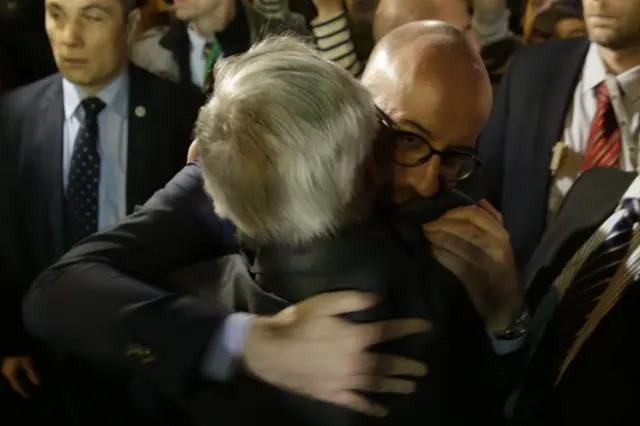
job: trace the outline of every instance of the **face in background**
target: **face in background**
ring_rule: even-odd
[[[174,0],[174,7],[175,15],[179,20],[188,21],[196,19],[208,14],[220,7],[222,3],[228,2],[228,0]]]
[[[123,8],[121,0],[45,0],[45,19],[46,29],[58,69],[65,78],[81,87],[89,95],[95,94],[105,87],[123,71],[127,65],[129,57],[129,50],[135,38],[136,28],[139,18],[139,11],[136,9],[128,13]]]
[[[589,36],[592,41],[606,48],[613,50],[621,50],[640,46],[640,0],[582,0],[586,24]]]
[[[471,26],[471,18],[466,0],[381,0],[375,18],[378,22],[374,22],[374,38],[376,43],[394,29],[407,23],[425,20],[436,20],[445,22],[460,30],[475,48],[479,49],[480,45]]]

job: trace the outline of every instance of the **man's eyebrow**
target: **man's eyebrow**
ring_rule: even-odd
[[[112,11],[109,8],[103,5],[95,3],[93,3],[88,5],[81,8],[82,12],[100,11],[108,14]]]
[[[62,10],[62,8],[59,4],[55,3],[50,3],[47,5],[47,9],[59,11],[60,10]]]
[[[434,139],[433,134],[432,132],[424,127],[418,123],[412,120],[404,119],[400,119],[399,123],[413,128],[416,130],[423,136],[429,140],[433,140]]]

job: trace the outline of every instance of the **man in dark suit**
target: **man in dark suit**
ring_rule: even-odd
[[[640,138],[640,125],[632,118],[640,112],[640,103],[636,102],[640,92],[640,58],[637,54],[640,38],[638,29],[640,2],[636,0],[582,0],[590,41],[581,38],[544,43],[526,48],[516,55],[496,96],[491,116],[479,140],[479,149],[484,162],[483,172],[487,181],[489,200],[503,213],[505,228],[509,231],[518,267],[523,269],[548,225],[552,223],[570,187],[581,172],[595,166],[610,166],[633,171],[638,165],[637,145]]]
[[[140,375],[145,375],[177,397],[188,398],[190,389],[204,374],[186,368],[185,361],[202,360],[202,340],[211,335],[190,333],[197,305],[193,299],[186,299],[163,281],[168,274],[184,266],[238,250],[229,224],[220,221],[202,187],[202,177],[197,165],[190,165],[163,191],[159,192],[141,212],[111,231],[97,235],[72,251],[40,278],[25,303],[25,317],[32,332],[54,344],[69,346],[89,357],[101,357],[129,365]],[[280,295],[287,304],[305,299],[316,292],[350,288],[376,292],[383,300],[382,308],[390,311],[380,316],[432,316],[437,323],[432,351],[420,350],[430,342],[424,340],[411,343],[412,348],[405,352],[400,344],[388,350],[410,356],[434,356],[430,379],[420,383],[420,397],[406,399],[408,407],[426,400],[430,408],[423,414],[436,422],[445,422],[449,418],[491,411],[492,393],[486,389],[473,391],[488,369],[480,366],[487,342],[484,324],[474,311],[461,286],[456,285],[452,275],[428,256],[420,220],[405,220],[410,232],[406,246],[390,227],[358,228],[349,241],[338,240],[336,247],[326,246],[320,241],[313,255],[295,260],[292,252],[290,266],[302,269],[297,273],[260,252],[258,258],[270,279],[260,280],[269,290]],[[261,151],[271,160],[273,144],[291,140],[291,130],[274,134],[271,115],[283,108],[306,114],[315,126],[298,136],[289,151],[292,156],[305,136],[324,143],[309,142],[310,147],[302,147],[305,156],[321,161],[311,163],[317,169],[327,169],[323,179],[316,179],[304,164],[297,167],[278,161],[280,173],[289,172],[298,177],[291,185],[313,184],[312,190],[338,188],[344,192],[328,201],[339,212],[351,199],[351,187],[365,188],[372,182],[359,174],[369,167],[370,146],[375,128],[375,111],[371,98],[364,109],[353,107],[357,93],[369,95],[343,71],[318,58],[318,54],[300,46],[304,53],[290,52],[282,58],[268,54],[285,43],[262,46],[222,66],[211,105],[221,106],[220,100],[229,99],[228,113],[240,119],[227,129],[229,150],[236,146],[232,134],[253,135],[275,141],[256,140],[248,147],[246,164],[256,165],[248,168],[233,161],[223,161],[224,167],[209,166],[208,171],[218,170],[223,175],[209,179],[208,185],[228,178],[227,173],[241,171],[260,182],[260,173],[264,173]],[[421,34],[419,48],[427,50],[427,40],[432,40],[430,50],[441,48],[451,55],[438,71],[453,67],[472,82],[469,87],[477,89],[482,100],[470,107],[482,106],[486,116],[489,107],[484,95],[492,96],[489,80],[477,54],[455,28],[434,23],[430,25],[414,24],[402,40]],[[472,150],[454,149],[439,144],[439,154],[453,160],[441,166],[422,136],[413,132],[414,142],[404,147],[399,163],[414,169],[413,176],[430,173],[432,189],[442,177],[453,185],[470,176],[478,162]],[[291,238],[309,237],[309,231],[294,227],[302,219],[315,232],[319,226],[334,226],[315,216],[320,213],[312,207],[295,214],[296,221],[271,221],[264,213],[277,213],[272,192],[291,199],[291,193],[246,184],[252,194],[235,200],[251,219],[238,220],[244,234],[257,223]],[[232,89],[240,90],[248,84],[258,85],[260,93],[268,99],[249,103],[260,110],[236,111],[231,105],[243,100]],[[102,300],[103,309],[83,317],[86,328],[73,327],[69,322],[92,300]],[[224,122],[209,118],[198,128],[198,137],[219,140],[214,133]],[[337,412],[328,407],[319,407],[317,421],[335,416],[341,421],[362,420],[345,412]],[[379,112],[391,139],[405,141],[411,133],[398,127]],[[394,144],[384,139],[380,146],[387,148],[374,157],[388,169]],[[400,409],[406,404],[398,400],[394,414],[405,423],[415,421],[412,408]],[[300,204],[324,203],[315,192],[297,190]],[[335,397],[300,390],[303,394],[329,402],[340,403]],[[473,142],[481,124],[474,121],[465,140]],[[345,212],[337,221],[340,226],[359,218]],[[270,95],[283,103],[281,107],[264,108]],[[471,358],[468,363],[446,360],[441,349],[452,358]],[[393,284],[396,278],[407,274],[406,286]],[[221,382],[209,367],[203,377]],[[273,73],[288,71],[289,78],[274,79]],[[259,415],[262,411],[248,409],[237,415]],[[383,256],[387,245],[395,250],[394,256]],[[66,299],[64,308],[70,315],[56,315]],[[333,235],[332,231],[321,229],[319,237]],[[344,144],[342,149],[333,148],[327,141]],[[196,310],[210,316],[215,314],[203,307]],[[219,284],[234,287],[235,282],[229,279]],[[313,277],[319,270],[325,278],[314,281]],[[414,291],[424,295],[410,303]],[[297,96],[304,87],[306,95],[301,102]],[[257,123],[263,123],[258,134],[252,128]],[[451,410],[457,403],[469,410]],[[339,135],[325,134],[337,126]],[[407,163],[409,158],[422,159],[413,165]],[[220,421],[221,412],[215,409],[212,414]],[[296,278],[303,283],[295,294]],[[441,278],[431,283],[428,273]],[[311,155],[312,148],[320,150],[322,155]],[[248,317],[234,317],[245,325]],[[86,332],[96,327],[104,331],[98,333]],[[222,159],[226,157],[213,154],[207,158]],[[346,164],[342,156],[358,164]],[[383,274],[377,274],[376,266],[382,266]],[[371,209],[369,201],[359,208]],[[100,347],[109,348],[106,352],[93,350]],[[157,320],[167,326],[152,326]],[[229,364],[219,361],[214,364],[223,367]],[[246,117],[256,117],[255,121],[245,122]],[[324,333],[319,333],[312,340],[321,339]],[[310,72],[322,68],[325,74]],[[359,253],[347,256],[356,247]],[[310,102],[321,94],[320,102]],[[167,334],[168,324],[175,333]],[[455,111],[453,101],[448,112]],[[239,186],[232,194],[241,194]],[[253,234],[247,243],[257,240]],[[386,264],[391,258],[398,263]],[[335,125],[324,125],[328,119]],[[277,129],[295,127],[291,124]],[[461,163],[471,167],[457,167]]]
[[[567,196],[565,204],[533,255],[527,273],[527,298],[533,312],[529,343],[528,371],[509,404],[513,425],[548,425],[559,426],[601,424],[622,425],[639,423],[640,417],[637,405],[640,398],[640,372],[637,361],[640,354],[636,341],[637,329],[640,324],[638,313],[640,298],[638,279],[640,275],[640,235],[637,230],[640,201],[640,181],[635,173],[609,168],[594,168],[579,178]]]
[[[204,97],[197,91],[181,90],[178,85],[163,80],[128,64],[128,51],[139,17],[138,5],[132,1],[100,0],[53,0],[46,2],[46,28],[60,73],[7,93],[0,101],[2,165],[2,193],[5,200],[0,208],[0,260],[9,269],[2,280],[3,294],[11,295],[0,345],[4,359],[3,372],[17,391],[22,393],[20,382],[35,382],[32,361],[28,355],[37,350],[21,325],[20,300],[35,276],[81,239],[99,229],[111,226],[144,202],[179,170],[191,136],[192,126]]]

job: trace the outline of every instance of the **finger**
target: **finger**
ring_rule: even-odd
[[[366,353],[361,356],[357,361],[357,376],[380,376],[384,377],[393,376],[421,377],[425,376],[428,372],[427,366],[421,362],[400,356],[384,354]]]
[[[430,233],[426,235],[427,239],[432,243],[431,252],[437,258],[446,255],[451,255],[456,257],[469,266],[481,265],[491,260],[490,254],[486,253],[484,248],[477,245],[478,243],[464,239],[456,235],[440,232],[435,233]]]
[[[466,221],[453,219],[439,219],[441,220],[424,225],[423,229],[427,238],[434,235],[438,235],[442,236],[446,235],[450,235],[458,240],[463,240],[474,244],[484,236],[486,235],[486,232],[474,224]],[[437,241],[431,241],[435,243]]]
[[[437,227],[432,227],[425,231],[425,238],[435,247],[443,247],[455,253],[470,262],[475,263],[486,260],[487,256],[495,254],[493,252],[503,246],[496,238],[473,225],[469,223],[455,220],[441,220]]]
[[[354,382],[351,388],[358,391],[382,393],[392,393],[409,394],[415,391],[417,385],[413,381],[404,379],[375,376],[362,375],[354,377]]]
[[[486,211],[493,217],[501,224],[503,224],[503,216],[488,200],[484,199],[478,203],[478,206],[482,208]]]
[[[343,391],[325,400],[327,401],[371,416],[382,417],[388,415],[388,409],[380,405],[375,403],[356,393],[351,391]]]
[[[365,310],[371,308],[376,304],[377,300],[375,295],[368,293],[353,291],[342,291],[336,292],[326,293],[314,296],[293,306],[296,314],[303,314],[313,316],[333,316]]]
[[[5,376],[7,379],[12,389],[19,394],[24,398],[29,398],[29,395],[23,390],[18,381],[15,374],[13,374]]]
[[[31,359],[28,359],[23,365],[23,367],[27,374],[27,376],[31,383],[37,386],[41,385],[40,384],[40,380],[33,367]]]
[[[359,324],[355,326],[355,331],[361,341],[363,346],[370,346],[384,342],[398,339],[406,336],[425,333],[431,329],[431,324],[427,321],[423,319],[395,319],[364,324]]]
[[[425,376],[428,372],[427,366],[421,362],[400,356],[381,354],[379,355],[375,355],[377,358],[377,374],[381,376],[398,376],[421,377]]]
[[[478,228],[498,238],[504,238],[506,232],[502,226],[489,212],[482,208],[477,206],[468,206],[451,210],[446,213],[439,219],[424,225],[424,230],[438,230],[442,223],[448,220],[455,220],[469,223],[474,225]]]

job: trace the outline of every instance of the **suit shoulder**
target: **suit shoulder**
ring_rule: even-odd
[[[205,95],[194,86],[183,86],[178,83],[161,77],[132,63],[131,67],[133,78],[139,81],[144,81],[147,86],[151,88],[154,92],[169,93],[173,96],[179,98],[194,99],[194,98],[204,100]]]
[[[587,39],[581,38],[564,39],[552,40],[541,43],[526,46],[520,49],[516,54],[517,61],[520,67],[545,66],[561,61],[569,54],[578,50],[586,49],[589,43]]]
[[[9,108],[13,111],[20,111],[23,106],[31,106],[42,99],[42,98],[54,84],[59,84],[61,80],[60,74],[54,74],[34,82],[11,90],[5,93],[0,96],[0,104],[4,107]]]

